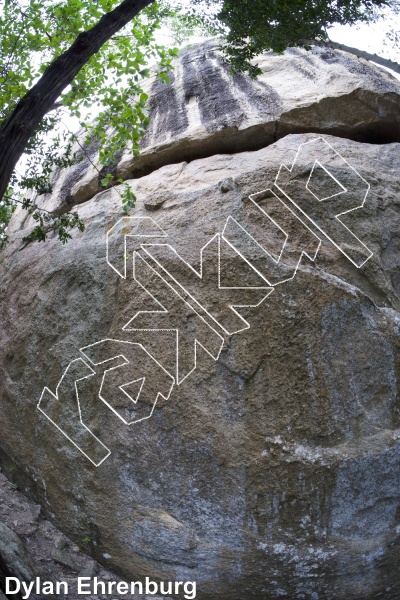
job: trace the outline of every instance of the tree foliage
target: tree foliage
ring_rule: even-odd
[[[129,146],[131,152],[137,154],[139,141],[148,123],[148,116],[144,109],[147,98],[141,88],[141,82],[149,73],[147,66],[149,59],[156,57],[162,74],[169,68],[176,49],[167,49],[156,43],[155,32],[160,25],[160,20],[170,12],[155,2],[148,2],[148,6],[118,35],[111,37],[84,65],[37,126],[26,145],[23,173],[14,172],[2,203],[1,222],[4,239],[7,220],[18,202],[30,212],[38,223],[32,234],[33,238],[43,240],[49,230],[58,231],[63,242],[68,238],[68,226],[77,225],[83,227],[76,214],[68,221],[64,215],[46,213],[40,210],[31,192],[35,191],[39,195],[50,191],[49,177],[54,166],[67,166],[82,157],[80,149],[73,151],[74,137],[64,128],[59,126],[68,117],[77,117],[86,133],[86,144],[97,138],[101,164],[106,165],[113,163],[115,153]],[[97,24],[102,15],[108,13],[120,3],[116,0],[64,0],[57,2],[50,0],[29,0],[22,6],[18,0],[8,0],[4,5],[0,23],[1,38],[0,47],[0,118],[3,126],[35,83],[45,76],[46,70],[56,59],[70,48],[79,34],[90,29]],[[128,209],[133,199],[129,189],[123,198]],[[98,114],[93,122],[90,117],[92,110]]]
[[[25,159],[21,174],[15,169],[9,181],[0,181],[5,191],[0,202],[0,242],[6,240],[6,227],[13,210],[18,203],[38,222],[31,235],[32,239],[44,240],[49,231],[55,231],[63,242],[67,240],[73,227],[85,228],[76,213],[50,213],[40,208],[40,195],[50,191],[50,174],[55,166],[67,166],[83,157],[85,147],[77,149],[76,138],[63,124],[70,116],[78,119],[84,132],[84,146],[96,142],[103,174],[102,183],[106,186],[118,183],[107,168],[115,162],[115,157],[126,149],[135,156],[139,151],[140,140],[149,122],[146,106],[147,97],[142,88],[143,79],[149,75],[149,61],[157,60],[159,77],[167,82],[172,60],[178,51],[175,47],[164,47],[157,42],[156,33],[162,24],[168,23],[179,44],[196,28],[223,36],[224,53],[234,69],[257,75],[257,66],[250,61],[258,54],[269,49],[281,53],[289,46],[308,46],[312,40],[327,40],[326,29],[335,23],[344,24],[372,20],[386,5],[395,3],[382,0],[188,0],[170,2],[166,0],[128,0],[132,11],[137,3],[137,14],[128,24],[114,31],[96,51],[91,53],[82,47],[89,55],[65,85],[45,114],[40,116],[23,144]],[[18,109],[37,87],[38,83],[48,80],[51,67],[82,38],[82,32],[91,32],[128,1],[122,3],[117,0],[0,0],[0,161],[0,174],[3,161],[17,162],[9,154],[7,129],[14,118],[14,131],[19,127]],[[121,197],[125,211],[134,206],[135,197],[128,186]],[[39,91],[34,101],[41,103]]]
[[[225,0],[219,18],[224,23],[228,30],[226,53],[235,67],[241,70],[255,68],[249,63],[252,58],[267,49],[280,53],[290,46],[301,46],[306,47],[315,39],[327,40],[327,29],[334,24],[354,24],[358,22],[371,20],[375,16],[377,7],[382,7],[386,4],[385,0],[337,0],[333,1],[315,0],[276,0],[271,2],[267,0],[244,0],[240,3],[233,0]]]

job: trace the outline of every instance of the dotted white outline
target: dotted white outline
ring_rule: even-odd
[[[101,365],[115,359],[121,358],[126,362],[110,368],[104,371],[98,395],[104,404],[125,424],[129,426],[147,419],[151,417],[160,395],[164,400],[168,400],[172,392],[175,382],[174,377],[169,373],[164,368],[146,349],[142,344],[123,340],[118,340],[111,338],[106,338],[99,341],[81,348],[80,351],[90,363],[96,366]],[[164,396],[162,393],[158,392],[150,414],[146,417],[129,422],[124,419],[108,402],[102,395],[102,391],[105,378],[107,372],[117,369],[120,367],[132,363],[123,354],[119,354],[105,360],[98,362],[93,362],[85,352],[87,349],[100,344],[104,342],[115,342],[119,344],[123,343],[140,347],[172,380],[172,382],[167,396]],[[122,387],[139,380],[143,378],[143,382],[136,400],[138,400],[145,381],[146,377],[142,377],[125,384],[118,386],[135,404],[135,402]]]
[[[178,294],[176,290],[135,251],[133,254],[133,276],[138,285],[147,292],[150,296],[163,310],[140,310],[126,323],[122,329],[129,332],[138,331],[147,331],[151,332],[164,331],[171,331],[176,333],[176,370],[175,381],[178,386],[197,368],[197,346],[201,346],[214,361],[218,360],[224,344],[224,338],[216,331],[207,322],[197,311]],[[193,312],[216,334],[221,341],[220,347],[216,357],[200,342],[196,338],[194,341],[194,367],[183,379],[179,379],[179,328],[162,328],[150,329],[146,328],[142,329],[129,327],[134,320],[142,313],[157,313],[168,314],[168,310],[153,296],[151,292],[136,279],[136,262],[138,258],[146,264],[148,268],[172,290],[174,294],[178,296],[184,303],[188,305]],[[171,375],[170,371],[166,371]]]
[[[233,287],[229,287],[221,286],[221,235],[217,233],[200,249],[200,270],[198,271],[189,263],[179,255],[177,251],[169,244],[142,244],[141,247],[152,260],[181,288],[184,293],[188,296],[228,335],[232,335],[250,329],[250,324],[235,308],[255,308],[261,305],[264,301],[273,291],[273,287],[269,286]],[[153,247],[167,247],[184,263],[188,266],[193,273],[199,280],[203,280],[203,253],[206,249],[217,237],[218,241],[218,253],[217,257],[218,263],[218,290],[244,290],[248,291],[255,290],[267,290],[268,292],[257,304],[233,304],[228,306],[239,318],[244,324],[243,328],[233,331],[228,331],[201,303],[201,302],[180,283],[157,258],[152,255],[149,249]],[[235,252],[240,255],[240,253],[234,248]],[[252,265],[250,265],[252,269],[256,271]],[[265,277],[261,278],[265,281]]]
[[[286,236],[281,251],[277,260],[235,219],[231,216],[227,218],[222,234],[222,238],[249,264],[251,264],[249,260],[225,237],[225,231],[228,225],[228,221],[230,220],[234,221],[237,226],[244,231],[261,250],[269,256],[274,263],[278,266],[289,238],[289,234],[279,226],[279,224],[255,201],[255,197],[270,191],[286,210],[290,211],[319,242],[318,246],[314,254],[307,253],[307,250],[302,250],[293,275],[274,284],[269,282],[265,276],[253,265],[250,266],[273,288],[281,284],[292,280],[296,275],[302,259],[305,256],[314,262],[318,254],[321,244],[321,240],[296,214],[289,206],[287,206],[271,189],[267,188],[266,189],[249,196],[249,198],[256,207],[259,210]]]
[[[323,165],[317,160],[315,160],[306,185],[306,189],[320,202],[323,202],[332,198],[346,193],[348,189],[344,187],[336,177]],[[343,190],[324,198],[319,198],[309,187],[310,182],[314,172],[316,165],[322,168],[339,186]]]
[[[212,359],[218,360],[224,344],[224,340],[191,305],[187,303],[173,287],[135,251],[133,257],[134,278],[140,287],[145,290],[162,310],[140,311],[123,327],[123,331],[174,331],[176,335],[176,378],[164,368],[144,346],[140,343],[108,338],[84,347],[79,350],[92,364],[99,365],[121,357],[125,362],[104,371],[98,396],[106,406],[112,410],[120,420],[129,425],[151,418],[159,396],[168,400],[175,384],[179,385],[197,368],[197,346],[202,347]],[[256,305],[228,305],[247,326],[232,333],[240,333],[251,326],[234,308],[257,307],[272,293],[275,286],[291,280],[295,277],[303,255],[314,261],[320,248],[321,240],[294,211],[271,190],[267,189],[248,196],[254,205],[286,236],[278,260],[277,260],[240,224],[231,216],[227,218],[222,234],[216,234],[201,250],[200,272],[196,271],[188,262],[183,259],[170,244],[141,244],[142,249],[154,262],[160,266],[197,305],[227,333],[223,326],[173,277],[163,265],[149,253],[145,247],[158,246],[167,246],[202,280],[203,274],[203,251],[218,235],[218,289],[269,289],[269,293]],[[295,207],[343,254],[359,269],[374,255],[369,249],[338,217],[363,207],[371,186],[325,138],[320,137],[300,144],[291,168],[282,163],[276,176],[274,184]],[[278,184],[279,177],[283,169],[291,173],[303,146],[321,141],[329,146],[342,161],[368,186],[362,203],[358,206],[342,212],[334,216],[370,254],[363,263],[357,265],[340,246],[335,243],[285,192]],[[158,393],[149,416],[128,423],[101,395],[106,373],[131,362],[121,354],[94,364],[83,351],[105,341],[110,341],[139,346],[172,380],[168,396]],[[221,340],[220,348],[216,357],[209,352],[196,338],[194,342],[194,367],[183,379],[179,381],[179,329],[133,329],[127,327],[142,313],[169,313],[162,305],[136,278],[135,271],[137,258],[144,262],[181,300],[191,308]],[[258,270],[224,235],[230,219],[249,236],[259,248],[268,255],[275,264],[279,264],[289,236],[255,201],[255,197],[267,191],[271,192],[320,242],[313,256],[302,250],[294,275],[273,285]],[[101,442],[83,422],[77,384],[79,381],[93,377],[96,373],[81,357],[69,363],[57,385],[55,394],[46,386],[43,390],[37,406],[39,411],[95,466],[99,466],[111,455],[111,451]],[[59,402],[58,391],[71,366],[78,361],[85,365],[92,373],[74,381],[75,392],[80,423],[108,453],[100,462],[96,463],[48,416],[40,406],[46,391]],[[106,260],[110,267],[121,277],[127,279],[127,237],[167,237],[166,232],[150,217],[121,217],[106,234]],[[228,288],[220,285],[220,241],[221,237],[270,287]],[[160,232],[145,234],[124,234],[123,274],[109,261],[109,239],[120,222],[134,220],[149,221]],[[319,160],[315,160],[305,188],[320,202],[333,198],[348,191],[329,171]],[[308,187],[317,164],[344,190],[321,199]],[[142,377],[117,387],[135,404],[138,402],[146,377]],[[133,399],[123,388],[138,381],[142,381],[137,397]]]
[[[114,224],[112,228],[107,231],[106,238],[106,260],[108,264],[121,278],[126,279],[127,275],[127,237],[168,237],[168,234],[150,217],[123,217]],[[155,229],[158,229],[160,233],[152,233],[144,234],[146,233],[138,234],[123,234],[124,238],[123,273],[112,264],[109,259],[109,240],[110,236],[114,234],[114,229],[123,221],[128,222],[133,220],[140,221],[151,221],[152,225],[154,225]]]
[[[353,264],[358,268],[360,268],[373,256],[373,252],[341,221],[339,217],[359,209],[363,207],[370,189],[370,185],[358,172],[355,168],[351,166],[329,142],[322,137],[317,138],[300,144],[291,168],[289,168],[282,163],[277,174],[274,184],[285,196],[335,247]],[[359,266],[338,244],[337,245],[323,229],[308,216],[306,212],[301,209],[296,203],[277,183],[280,175],[283,169],[290,173],[291,173],[296,164],[299,155],[303,146],[317,142],[321,140],[326,143],[348,166],[360,179],[366,183],[367,189],[362,203],[358,206],[342,212],[335,216],[335,218],[360,244],[364,248],[368,251],[369,255]],[[325,169],[331,177],[332,176],[327,169]],[[315,198],[316,196],[309,190]],[[302,221],[303,220],[299,217],[298,218]]]
[[[111,451],[101,442],[83,422],[77,384],[80,381],[93,377],[97,373],[81,358],[73,360],[69,363],[57,385],[55,394],[47,387],[44,388],[38,403],[37,407],[42,414],[71,442],[94,466],[98,467],[111,455]],[[71,366],[74,362],[82,362],[92,373],[76,380],[74,382],[79,418],[81,424],[108,453],[99,463],[94,462],[57,424],[46,414],[40,406],[41,403],[46,390],[59,402],[58,392],[59,388],[68,372]]]
[[[135,404],[137,404],[141,392],[144,384],[145,382],[145,376],[131,381],[125,384],[118,386],[121,391]],[[137,382],[141,382],[141,384],[138,392],[136,396],[136,398],[132,398],[132,397],[127,391],[122,388],[124,388],[132,384]]]

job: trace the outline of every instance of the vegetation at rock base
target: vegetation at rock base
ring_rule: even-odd
[[[141,83],[149,74],[149,61],[157,60],[159,78],[168,84],[172,60],[179,50],[157,43],[156,32],[161,26],[169,26],[179,44],[196,30],[221,37],[223,51],[232,68],[256,76],[259,68],[251,60],[265,49],[281,53],[289,46],[308,47],[311,43],[329,44],[327,29],[334,24],[353,24],[375,20],[387,9],[398,10],[397,0],[273,0],[123,0],[2,0],[0,8],[0,244],[7,241],[7,225],[18,203],[38,222],[31,234],[31,239],[45,240],[47,233],[54,230],[62,242],[68,241],[72,228],[85,229],[76,212],[69,212],[68,206],[54,214],[40,207],[40,195],[51,191],[50,174],[55,167],[66,167],[86,155],[90,144],[95,144],[99,152],[99,175],[104,186],[122,183],[112,175],[112,165],[125,150],[135,155],[139,153],[140,140],[150,121],[146,107],[147,95],[143,92]],[[64,122],[71,117],[78,118],[84,131],[78,140]],[[127,185],[121,196],[123,209],[127,211],[134,206],[135,196]],[[21,174],[16,167],[21,156],[25,157]]]

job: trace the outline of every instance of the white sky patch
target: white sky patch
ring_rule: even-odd
[[[374,23],[366,24],[361,24],[356,26],[344,25],[336,25],[328,30],[329,37],[332,41],[365,51],[391,60],[396,62],[400,62],[400,48],[398,43],[389,39],[388,36],[397,37],[394,32],[400,32],[400,14],[395,15],[392,11],[386,9],[383,17]],[[400,79],[400,75],[390,71],[397,79]]]

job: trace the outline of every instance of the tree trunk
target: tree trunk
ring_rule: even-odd
[[[93,28],[80,34],[70,48],[52,62],[39,80],[17,104],[10,116],[4,121],[0,128],[0,199],[2,198],[8,186],[12,173],[30,138],[34,133],[44,116],[49,112],[62,92],[72,81],[91,56],[98,52],[102,45],[131,20],[143,9],[152,4],[156,0],[125,0],[113,10],[105,14]]]

